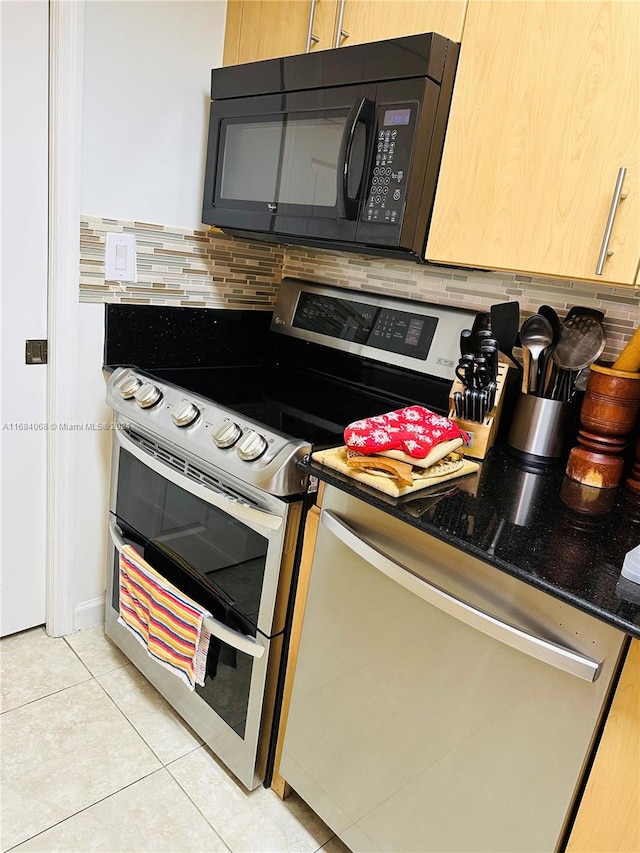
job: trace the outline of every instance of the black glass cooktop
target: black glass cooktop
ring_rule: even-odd
[[[442,414],[447,412],[450,383],[426,374],[311,342],[273,333],[270,329],[271,312],[112,305],[107,307],[107,328],[104,364],[110,366],[130,366],[165,381],[226,407],[269,428],[320,446],[341,443],[345,426],[355,420],[414,404],[423,405]]]
[[[377,387],[373,390],[334,372],[330,374],[288,363],[264,364],[200,368],[156,369],[147,371],[160,379],[185,389],[244,415],[270,428],[317,445],[340,443],[346,425],[355,420],[379,414],[410,404],[429,405],[421,393],[425,390],[420,382],[409,395],[409,389],[403,386],[398,394],[394,388]],[[430,407],[444,411],[441,400],[432,402]],[[393,383],[380,381],[379,386]]]

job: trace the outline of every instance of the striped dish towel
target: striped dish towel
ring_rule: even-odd
[[[118,621],[130,629],[152,658],[179,677],[192,690],[198,685],[204,685],[210,636],[203,619],[212,615],[181,592],[151,567],[132,546],[126,545],[121,550],[119,560],[120,617]]]

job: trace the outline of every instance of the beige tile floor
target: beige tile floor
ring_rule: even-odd
[[[82,631],[65,638],[49,638],[41,627],[0,640],[0,747],[1,851],[40,851],[65,853],[170,851],[174,853],[315,853],[345,853],[346,849],[333,833],[295,794],[283,802],[269,789],[245,790],[171,709],[169,705],[105,637],[101,627]]]

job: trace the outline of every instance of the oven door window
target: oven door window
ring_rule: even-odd
[[[253,672],[253,657],[212,636],[210,640],[204,686],[196,685],[195,691],[238,736],[244,739],[249,708],[251,680]],[[255,636],[255,629],[222,603],[215,596],[193,583],[185,582],[183,576],[181,586],[183,591],[211,612],[214,617],[236,631]],[[135,532],[125,530],[124,540],[134,547],[168,579],[177,585],[181,580],[179,572],[172,572],[165,563],[159,566],[151,544],[144,546]],[[112,593],[112,607],[119,613],[119,553],[116,549],[114,556],[114,581]]]
[[[116,510],[117,521],[125,540],[135,548],[153,568],[182,591],[211,612],[214,618],[238,633],[255,636],[269,541],[240,521],[163,478],[125,450],[120,448]],[[243,738],[247,716],[253,660],[251,656],[212,636],[209,651],[205,684],[195,689],[226,723]],[[112,597],[113,609],[119,612],[118,579],[118,555],[116,551]]]
[[[269,543],[267,539],[237,519],[166,480],[126,451],[120,449],[116,515],[125,526],[139,535],[143,549],[152,549],[153,553],[144,557],[153,565],[161,559],[167,571],[174,565],[186,581],[189,577],[195,584],[215,594],[241,616],[255,626],[258,617]],[[184,583],[176,583],[185,593]]]

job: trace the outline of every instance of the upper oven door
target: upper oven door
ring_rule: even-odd
[[[372,152],[377,84],[353,86],[213,101],[211,107],[203,212],[203,221],[222,227],[344,240],[354,240]]]
[[[244,633],[260,632],[267,638],[281,630],[284,625],[274,624],[274,610],[284,545],[288,505],[266,495],[262,505],[213,480],[207,485],[192,479],[166,462],[172,461],[169,451],[154,456],[121,429],[115,435],[111,498],[111,510],[119,527],[149,562],[186,594],[208,606],[203,597],[215,599],[244,626]]]

